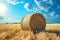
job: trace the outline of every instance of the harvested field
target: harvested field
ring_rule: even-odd
[[[33,32],[29,31],[27,31],[21,30],[21,25],[19,24],[0,24],[0,40],[60,40],[59,34],[58,36],[54,33],[42,32],[41,32],[37,34],[33,34]],[[45,31],[46,30],[55,30],[60,31],[60,24],[47,24],[46,27]],[[56,26],[57,26],[57,27],[56,28]]]
[[[60,24],[46,24],[46,28],[44,29],[48,30],[51,30],[60,31]]]

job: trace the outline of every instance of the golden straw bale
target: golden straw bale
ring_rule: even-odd
[[[36,14],[29,14],[24,17],[21,22],[21,26],[23,30],[29,30],[34,32],[35,34],[36,32],[39,33],[40,31],[44,31],[46,24],[46,23],[45,19],[43,15],[39,13],[34,13]]]

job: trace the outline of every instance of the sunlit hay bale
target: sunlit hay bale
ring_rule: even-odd
[[[16,34],[14,34],[16,35],[9,39],[10,40],[33,40],[34,35],[33,34],[31,31],[21,31]]]
[[[60,40],[60,37],[58,36],[54,33],[49,33],[45,32],[47,33],[43,32],[40,32],[40,33],[35,36],[37,36],[37,40]]]
[[[35,33],[37,32],[38,34],[40,31],[44,31],[46,24],[46,23],[45,19],[43,15],[39,13],[34,13],[36,14],[29,14],[24,17],[21,22],[21,26],[23,30],[27,30],[32,31]]]

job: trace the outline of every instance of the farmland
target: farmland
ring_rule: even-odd
[[[21,29],[21,24],[0,24],[0,30],[9,29]],[[60,31],[60,24],[46,24],[46,26],[45,30],[55,30]]]
[[[60,31],[60,24],[46,24],[46,28],[44,29],[48,30],[51,30]]]
[[[9,40],[17,40],[18,39],[18,40],[25,40],[26,39],[26,40],[33,40],[34,34],[31,31],[23,31],[23,30],[21,30],[21,24],[0,24],[0,40],[8,40],[9,39]],[[60,31],[60,24],[46,24],[46,27],[45,30],[57,30],[57,31]],[[37,40],[39,40],[39,37],[41,37],[41,35],[45,35],[44,37],[46,38],[45,36],[46,36],[46,34],[51,35],[48,33],[45,34],[44,32],[43,32],[37,35],[38,38]],[[57,40],[57,39],[60,40],[60,37],[57,37],[55,34],[52,34],[51,36],[53,36],[52,40],[53,40],[54,37]],[[42,34],[40,35],[40,34]],[[43,38],[42,39],[43,40]],[[49,36],[50,37],[50,36]],[[46,39],[47,40],[47,39]]]

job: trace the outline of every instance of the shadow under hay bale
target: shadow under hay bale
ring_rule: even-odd
[[[60,31],[52,30],[45,30],[45,32],[54,33],[56,33],[57,36],[60,36]]]

